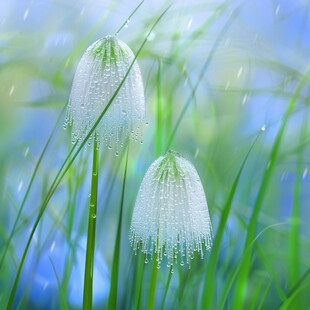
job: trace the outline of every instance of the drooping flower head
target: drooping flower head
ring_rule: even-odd
[[[129,47],[123,42],[113,36],[108,36],[93,43],[86,51],[79,62],[74,79],[70,96],[65,124],[72,124],[72,142],[80,141],[84,139],[106,106],[121,82],[134,59],[134,55]],[[141,140],[141,129],[145,113],[145,107],[144,92],[141,74],[139,67],[136,60],[119,92],[98,125],[90,138],[89,143],[95,137],[98,143],[108,146],[109,149],[115,147],[118,155],[118,150],[128,138],[136,140]]]
[[[157,159],[149,168],[141,184],[136,201],[133,213],[130,231],[130,241],[132,246],[135,251],[141,247],[142,252],[152,257],[155,253],[159,265],[164,255],[167,256],[168,267],[178,262],[182,265],[185,263],[190,264],[190,259],[193,257],[194,251],[198,251],[203,258],[203,248],[210,249],[212,242],[212,229],[204,190],[197,172],[192,164],[178,153],[169,150],[165,155]]]

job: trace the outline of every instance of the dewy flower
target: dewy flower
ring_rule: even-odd
[[[134,55],[129,47],[123,42],[112,36],[108,36],[93,43],[86,51],[79,62],[73,83],[65,122],[65,126],[69,124],[72,125],[72,142],[80,141],[84,139],[106,106],[121,82],[134,59]],[[129,138],[136,140],[141,140],[141,128],[144,121],[145,109],[144,91],[140,69],[136,60],[119,92],[98,125],[90,138],[89,145],[94,137],[98,143],[106,145],[109,149],[115,148],[118,155],[119,146],[123,146],[124,142]]]
[[[204,190],[197,172],[193,165],[178,153],[169,150],[165,155],[157,159],[149,168],[143,180],[139,190],[134,209],[130,231],[130,242],[135,252],[140,246],[142,252],[152,257],[155,253],[159,265],[164,255],[167,259],[168,267],[178,262],[182,265],[185,263],[190,264],[190,259],[193,258],[194,251],[198,251],[203,258],[203,248],[210,249],[212,244],[212,229]]]

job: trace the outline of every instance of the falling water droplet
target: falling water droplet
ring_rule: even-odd
[[[238,80],[241,76],[243,71],[243,67],[241,66],[238,71],[237,78],[238,76]]]
[[[29,148],[28,146],[25,150],[24,155],[24,157],[28,157],[27,156],[29,152]]]
[[[83,6],[80,12],[80,13],[81,18],[84,14],[85,10],[85,6]]]
[[[187,29],[190,29],[192,24],[193,18],[191,17],[187,25]]]
[[[279,14],[281,6],[280,8],[280,4],[278,4],[275,11],[275,15],[277,16]]]
[[[229,87],[231,82],[229,81],[231,80],[228,80],[225,86],[225,90],[227,90]]]
[[[23,184],[23,180],[22,182],[21,180],[18,186],[18,192],[20,192],[22,188]]]
[[[9,96],[11,97],[13,94],[15,89],[15,85],[13,83],[10,89]]]
[[[196,159],[198,155],[200,150],[198,149],[200,148],[197,148],[195,153],[194,158]]]
[[[302,179],[305,179],[308,173],[308,168],[306,167],[303,173]]]
[[[29,12],[29,8],[27,8],[24,13],[23,20],[25,21],[27,19]]]
[[[246,103],[248,96],[246,93],[243,98],[242,103],[244,105]]]
[[[50,252],[51,254],[54,250],[56,243],[54,240],[50,248]]]

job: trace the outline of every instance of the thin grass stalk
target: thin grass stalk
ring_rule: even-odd
[[[214,282],[214,277],[222,240],[226,225],[228,219],[232,204],[236,191],[242,172],[250,154],[256,143],[260,135],[259,133],[255,139],[247,153],[241,165],[237,175],[235,179],[228,197],[221,215],[219,226],[216,234],[210,257],[207,267],[204,286],[202,297],[201,305],[201,309],[211,309],[215,287]]]
[[[78,143],[73,146],[61,167],[56,176],[52,184],[44,202],[41,207],[32,230],[29,237],[21,259],[11,292],[7,305],[7,310],[11,309],[12,307],[16,292],[17,286],[21,272],[32,238],[49,201],[58,187],[58,186],[72,164],[85,144],[88,140],[106,112],[114,100],[125,81],[133,65],[148,39],[153,30],[171,6],[170,4],[161,14],[156,20],[147,34],[139,48],[136,54],[123,79],[113,95],[105,108],[98,118],[89,132],[81,143],[77,150],[71,158],[71,154],[72,155]]]
[[[289,119],[294,110],[297,101],[300,93],[308,80],[310,75],[310,70],[308,70],[298,84],[285,112],[281,126],[274,142],[270,156],[268,165],[265,171],[254,207],[250,220],[247,232],[246,239],[244,246],[244,253],[241,262],[241,267],[239,271],[239,275],[237,279],[233,301],[232,309],[244,309],[244,304],[247,290],[246,285],[248,274],[250,269],[252,252],[252,243],[255,238],[255,234],[258,217],[261,208],[276,164],[281,142]]]
[[[119,219],[118,224],[117,233],[114,251],[113,260],[111,280],[110,290],[108,304],[108,310],[112,310],[117,309],[117,298],[118,280],[119,270],[120,252],[122,225],[123,210],[125,193],[125,189],[127,173],[127,169],[129,149],[129,145],[128,144],[125,166],[123,181],[122,190]]]
[[[155,258],[153,263],[152,270],[150,287],[150,292],[147,306],[147,310],[154,310],[156,291],[156,286],[158,271],[158,263],[156,259]]]
[[[119,35],[118,34],[125,26],[130,20],[132,17],[140,7],[143,3],[146,0],[142,0],[134,10],[128,17],[125,21],[116,32],[115,35]]]
[[[300,269],[300,263],[299,259],[300,253],[299,237],[300,231],[300,201],[301,187],[302,169],[303,153],[303,149],[301,149],[298,155],[296,173],[296,179],[294,188],[293,205],[292,211],[290,219],[291,227],[289,239],[289,251],[288,249],[289,257],[289,278],[289,287],[292,288],[297,281]],[[305,113],[303,124],[301,128],[300,143],[302,143],[306,137],[307,131],[307,119],[308,115]],[[298,305],[296,305],[299,309]]]
[[[96,224],[97,210],[97,204],[98,182],[98,153],[97,142],[94,138],[93,157],[92,177],[91,184],[91,194],[89,208],[88,228],[87,239],[86,257],[85,266],[84,282],[83,301],[83,309],[86,310],[92,309],[93,282],[94,255],[95,249]]]
[[[171,279],[172,277],[172,266],[171,266],[169,271],[168,278],[166,283],[165,290],[161,306],[161,310],[164,310],[165,302],[169,288]]]
[[[161,155],[162,135],[162,125],[163,127],[162,118],[162,113],[161,92],[161,63],[159,59],[158,64],[158,69],[156,83],[156,91],[157,89],[156,96],[156,124],[155,145],[155,154],[157,158]]]
[[[140,309],[141,293],[142,284],[144,271],[144,267],[145,265],[142,253],[139,252],[138,254],[137,267],[137,274],[135,284],[134,304],[134,309],[136,310]]]
[[[51,257],[49,257],[49,259],[51,263],[53,269],[57,282],[59,293],[61,301],[61,309],[64,310],[68,310],[68,307],[66,301],[66,295],[61,285],[60,280],[58,275],[54,264]]]

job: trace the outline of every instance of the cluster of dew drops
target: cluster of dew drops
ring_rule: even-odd
[[[194,252],[198,251],[203,258],[203,248],[210,249],[212,242],[212,231],[211,224],[204,193],[199,177],[194,167],[186,160],[178,155],[172,154],[172,158],[166,157],[161,157],[151,165],[142,182],[135,205],[130,233],[130,242],[135,252],[139,249],[146,254],[146,263],[149,256],[152,260],[155,252],[159,268],[163,257],[167,257],[167,266],[173,270],[173,265],[179,262],[182,267],[186,262],[190,268],[190,261],[194,256]]]
[[[134,55],[127,45],[114,37],[108,37],[99,40],[89,47],[81,59],[76,72],[73,83],[64,127],[68,125],[72,125],[72,144],[85,139],[97,120],[104,110],[121,83],[134,59]],[[137,62],[135,62],[118,93],[93,132],[88,139],[88,145],[91,146],[96,139],[98,150],[101,144],[105,145],[109,149],[115,149],[115,154],[119,155],[119,148],[123,147],[128,138],[142,143],[142,130],[144,124],[149,125],[145,120],[145,105],[143,84],[140,70]]]

